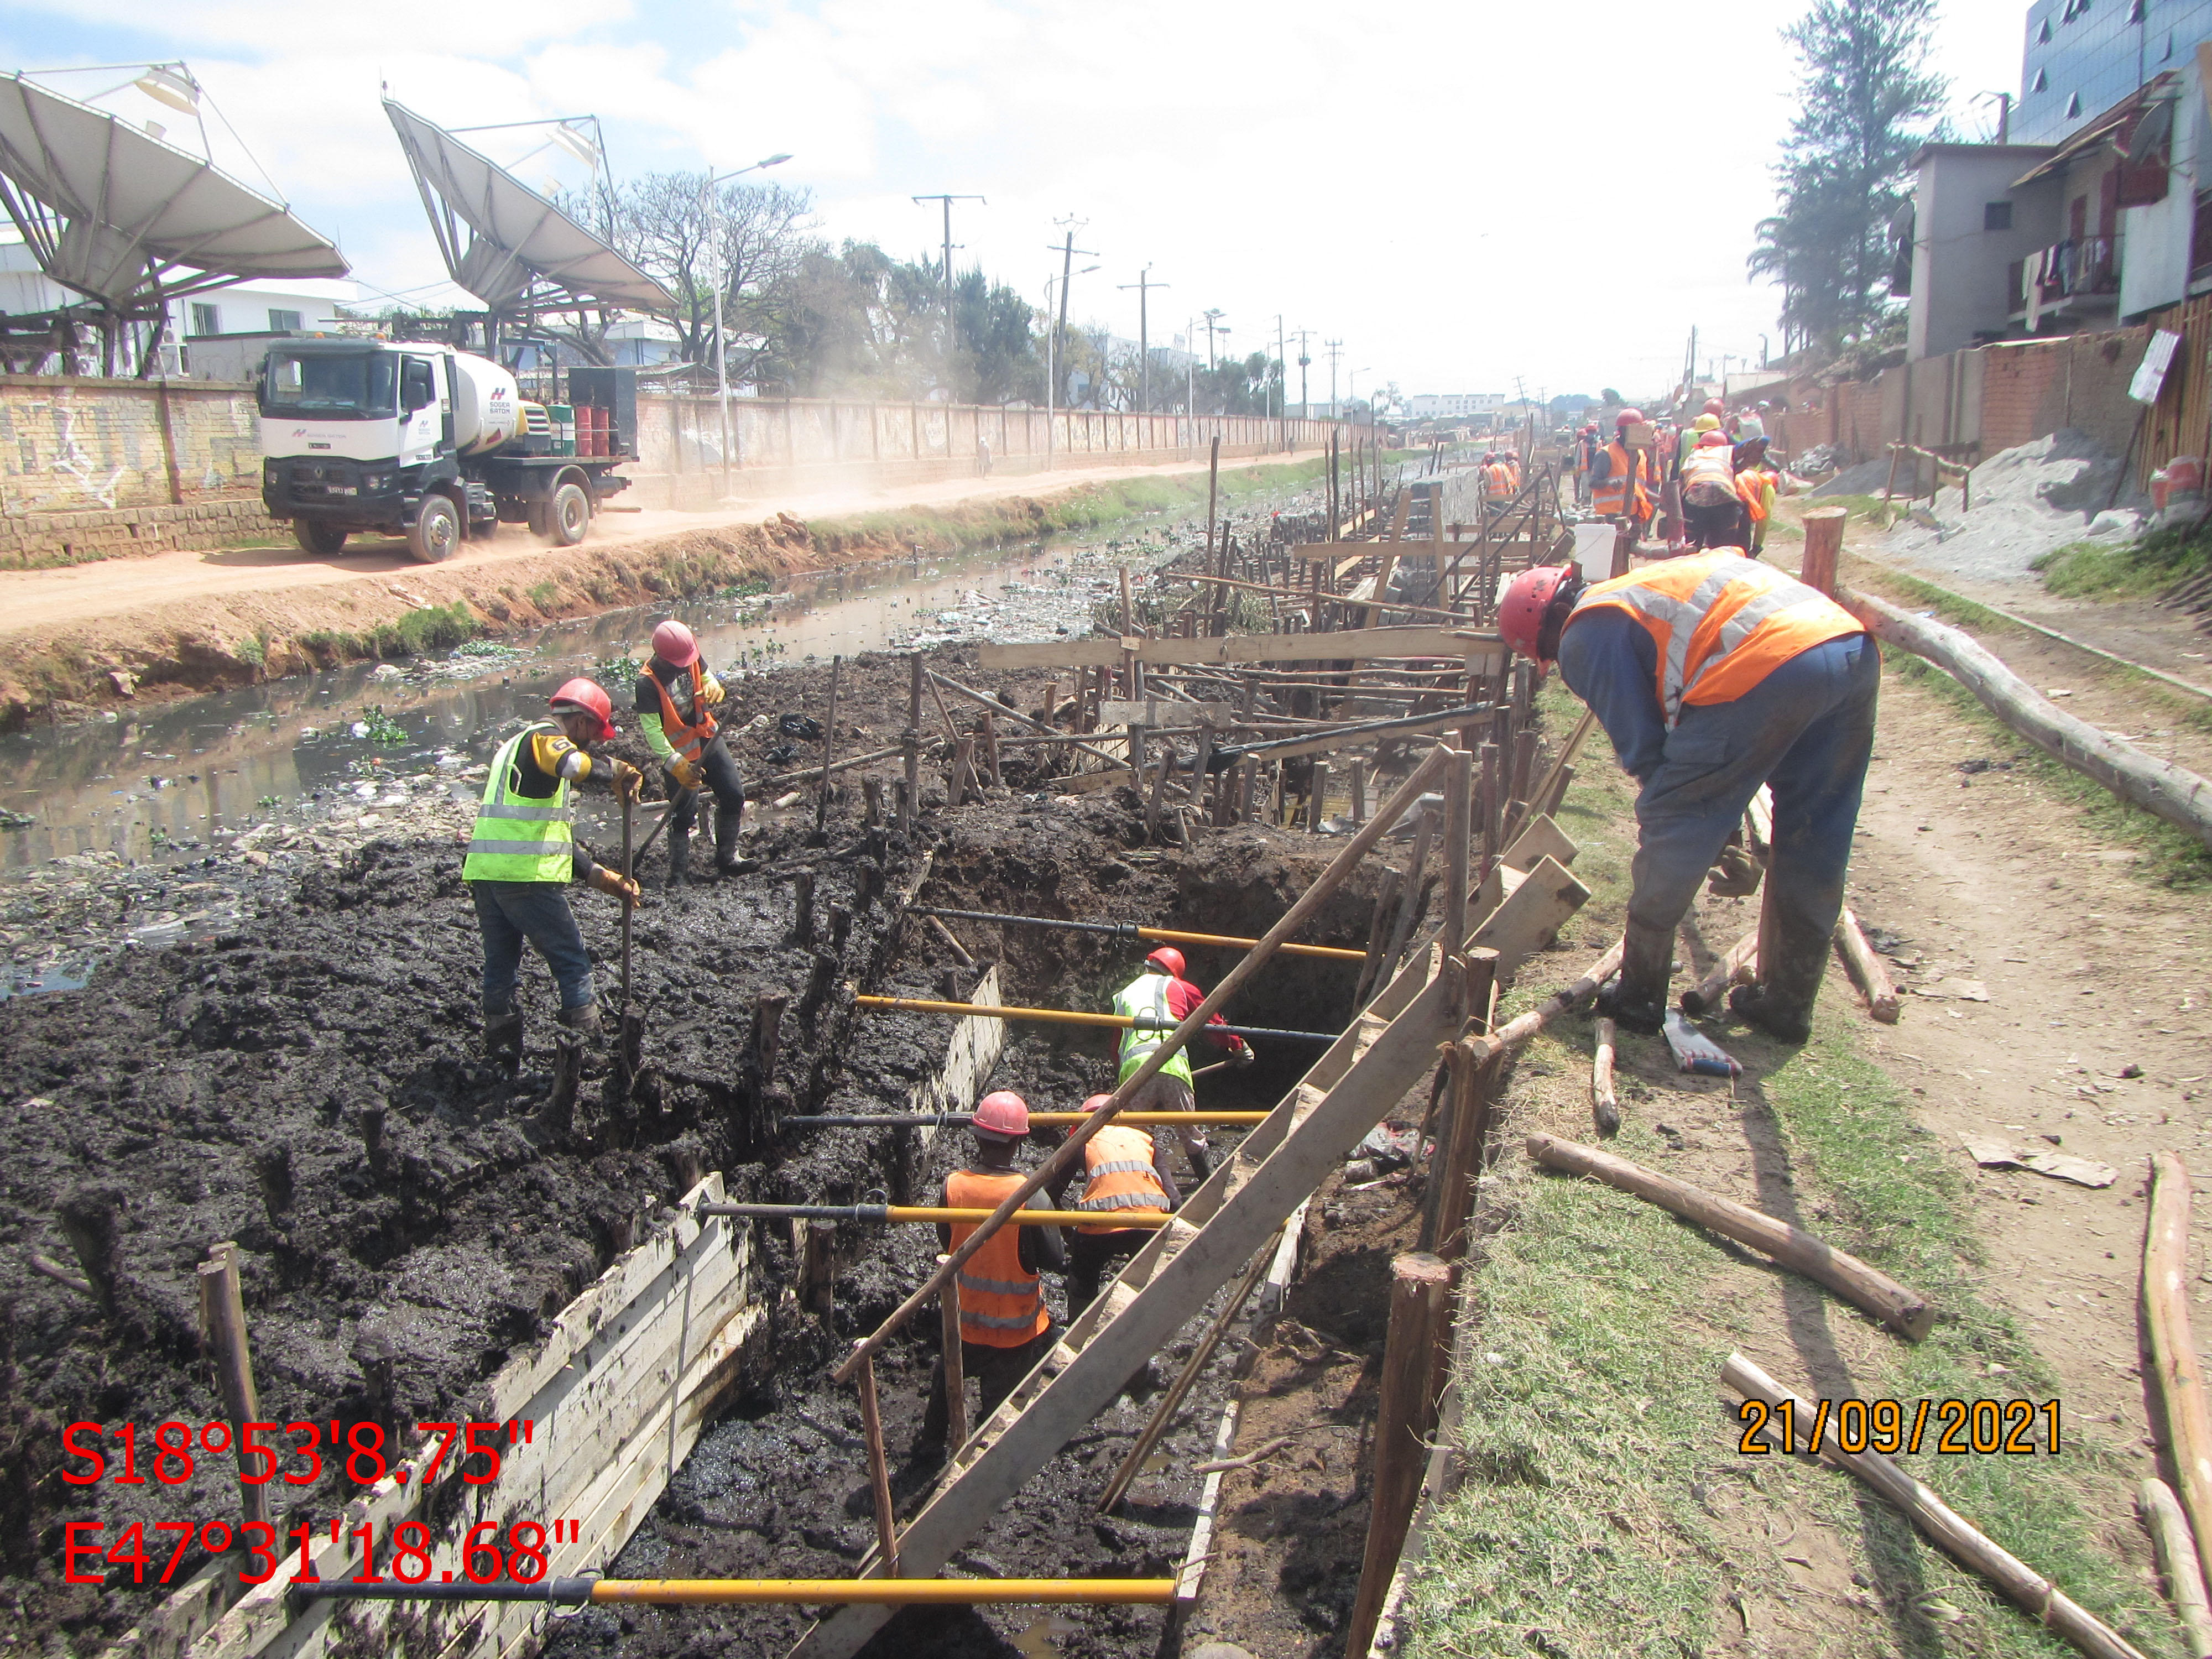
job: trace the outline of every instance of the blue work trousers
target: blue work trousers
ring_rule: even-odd
[[[1828,641],[1788,660],[1744,696],[1729,702],[1686,706],[1665,743],[1662,763],[1646,779],[1637,802],[1641,841],[1633,862],[1630,921],[1671,936],[1760,785],[1771,784],[1773,798],[1772,850],[1767,880],[1777,921],[1794,940],[1826,940],[1837,921],[1873,739],[1881,672],[1878,649],[1870,636],[1858,635]]]
[[[525,940],[536,949],[552,972],[564,1011],[590,1004],[594,994],[592,962],[568,900],[566,883],[477,880],[467,883],[477,915],[484,951],[482,1007],[489,1017],[514,1013]]]

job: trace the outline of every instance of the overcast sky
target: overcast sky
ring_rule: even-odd
[[[1410,392],[1654,390],[1672,380],[1695,325],[1703,362],[1778,347],[1773,295],[1743,275],[1756,221],[1773,210],[1771,167],[1793,107],[1794,63],[1778,32],[1797,11],[1583,0],[1574,6],[1474,0],[1355,8],[1305,0],[397,0],[345,8],[266,0],[15,0],[0,18],[0,62],[27,69],[185,58],[295,210],[341,245],[371,291],[413,296],[442,275],[409,173],[377,100],[380,80],[422,115],[452,126],[595,112],[605,125],[615,172],[738,166],[779,150],[794,155],[775,176],[813,192],[823,235],[873,239],[904,256],[934,248],[939,210],[908,200],[916,191],[983,194],[955,208],[958,254],[1040,302],[1061,218],[1082,221],[1073,313],[1135,336],[1139,271],[1152,266],[1153,338],[1180,335],[1192,313],[1221,307],[1231,350],[1273,349],[1277,326],[1312,331],[1312,397],[1328,396],[1328,339],[1342,339],[1340,390],[1393,381]],[[1973,93],[2019,88],[2023,0],[1941,0],[1936,66],[1951,76],[1961,136],[1983,137],[1994,124]],[[557,169],[541,157],[521,169],[533,183]]]

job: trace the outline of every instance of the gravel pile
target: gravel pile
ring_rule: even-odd
[[[2124,541],[2142,532],[2150,507],[2147,497],[2123,486],[2113,510],[2106,508],[2122,464],[2077,430],[2067,429],[1996,454],[1976,466],[1972,477],[1972,508],[1968,511],[1956,486],[1940,490],[1932,504],[1923,501],[1887,538],[1884,553],[1935,573],[1993,581],[2031,580],[2035,560],[2060,547],[2088,539]]]

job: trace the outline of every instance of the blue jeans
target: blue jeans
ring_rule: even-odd
[[[564,1010],[586,1006],[594,1000],[592,962],[567,899],[566,883],[477,880],[466,883],[477,911],[484,951],[482,1006],[488,1016],[514,1013],[524,941],[534,946],[552,971]]]
[[[1745,696],[1725,703],[1686,706],[1636,804],[1641,837],[1633,862],[1630,921],[1671,936],[1761,783],[1773,792],[1773,845],[1767,884],[1777,921],[1796,940],[1826,939],[1837,921],[1873,738],[1881,672],[1879,651],[1869,635],[1832,639],[1788,660]]]

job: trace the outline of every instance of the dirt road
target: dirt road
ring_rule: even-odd
[[[398,541],[356,538],[341,554],[325,559],[295,547],[172,552],[44,570],[0,573],[0,633],[52,629],[143,607],[356,582],[365,578],[424,573]],[[689,532],[749,526],[783,515],[800,521],[860,514],[1050,496],[1096,483],[1204,472],[1206,462],[1086,469],[1058,473],[957,479],[876,491],[840,490],[741,499],[712,513],[611,511],[597,521],[585,546],[594,551],[612,551]],[[522,526],[502,525],[489,540],[467,542],[439,571],[471,572],[548,554],[548,545]],[[1310,459],[1304,453],[1269,459],[1271,463]]]

